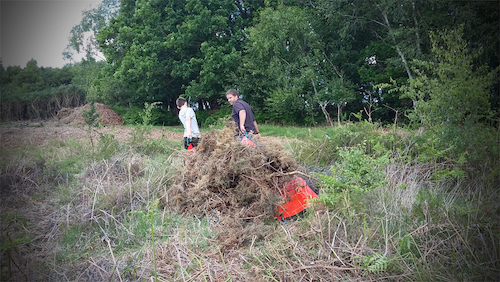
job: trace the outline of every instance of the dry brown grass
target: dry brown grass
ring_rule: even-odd
[[[98,159],[88,156],[80,160],[84,165],[79,173],[73,174],[73,179],[63,172],[65,161],[81,157],[81,153],[91,149],[88,143],[68,142],[43,143],[42,150],[20,150],[14,156],[2,151],[0,226],[2,230],[1,281],[155,281],[155,272],[159,281],[374,281],[382,280],[411,281],[435,280],[452,281],[459,277],[469,281],[490,280],[498,275],[498,222],[498,203],[491,200],[497,187],[482,187],[487,181],[479,180],[468,183],[437,182],[431,177],[437,169],[453,168],[451,164],[392,163],[385,168],[387,184],[374,190],[366,199],[367,207],[356,214],[344,215],[339,207],[331,210],[315,205],[303,216],[282,223],[275,220],[276,207],[284,200],[279,191],[282,184],[294,174],[303,174],[303,169],[283,150],[278,138],[255,138],[260,146],[256,148],[243,146],[234,140],[231,129],[208,131],[194,155],[180,149],[167,156],[145,155],[133,150],[135,146],[124,146],[108,159]],[[388,267],[379,272],[369,271],[362,261],[378,254],[390,260]],[[401,242],[407,242],[409,247],[401,250]]]

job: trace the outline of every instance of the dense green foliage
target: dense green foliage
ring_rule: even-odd
[[[417,67],[415,71],[418,75],[401,88],[403,94],[412,99],[414,106],[414,110],[409,116],[411,120],[429,129],[433,135],[433,139],[437,139],[440,147],[463,153],[468,157],[480,162],[489,154],[499,155],[500,153],[488,142],[492,124],[496,124],[498,120],[498,112],[491,107],[490,98],[491,90],[498,81],[499,66],[491,72],[486,65],[475,65],[474,61],[481,56],[480,50],[470,50],[462,36],[462,29],[437,34],[431,33],[433,62],[420,60],[415,62]]]
[[[0,104],[0,120],[48,119],[54,117],[60,109],[64,107],[69,108],[80,106],[88,99],[93,87],[95,72],[104,65],[91,59],[88,61],[83,61],[74,65],[68,65],[60,69],[56,68],[52,68],[38,67],[36,60],[30,60],[24,69],[17,66],[10,66],[5,69],[0,65],[0,91],[1,95]]]
[[[35,101],[41,96],[61,96],[50,89],[70,84],[79,88],[79,94],[110,106],[142,108],[144,103],[162,102],[161,110],[175,116],[175,98],[183,95],[200,110],[210,110],[211,114],[227,103],[223,94],[229,88],[237,88],[254,110],[260,122],[294,125],[332,124],[350,119],[352,114],[361,112],[366,120],[392,123],[398,114],[398,121],[409,121],[404,113],[416,109],[409,94],[379,88],[379,84],[393,81],[403,86],[423,80],[428,74],[416,69],[425,62],[431,72],[440,59],[453,54],[436,54],[437,48],[445,48],[440,52],[450,52],[445,39],[438,39],[441,30],[459,31],[461,48],[466,48],[475,54],[465,61],[457,59],[448,63],[448,69],[468,67],[479,75],[489,72],[499,66],[500,48],[498,3],[494,1],[403,1],[385,0],[356,2],[346,1],[214,1],[194,0],[172,1],[128,1],[105,0],[96,8],[84,12],[82,21],[72,29],[66,55],[69,59],[73,53],[86,53],[87,59],[59,70],[38,68],[33,60],[23,69],[16,67],[0,68],[1,74],[3,119],[47,118],[54,114],[58,105],[51,111],[22,109],[39,106]],[[463,113],[480,102],[488,114],[488,122],[498,120],[499,95],[497,78],[460,87],[456,92],[476,87],[482,88],[481,101],[473,99]],[[450,101],[438,99],[439,95],[432,95],[436,106]],[[454,77],[458,82],[465,83],[466,72]],[[438,79],[439,89],[448,89],[449,85]],[[98,51],[105,57],[105,62],[96,62]],[[96,36],[86,41],[89,31]],[[454,104],[464,103],[453,99]]]

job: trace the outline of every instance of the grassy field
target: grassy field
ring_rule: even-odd
[[[288,155],[319,192],[319,198],[303,215],[284,221],[273,220],[273,215],[263,213],[236,221],[237,214],[224,214],[221,209],[212,213],[195,213],[170,205],[174,199],[166,199],[171,191],[179,188],[179,176],[186,177],[190,159],[179,141],[162,137],[152,138],[149,129],[140,126],[132,128],[129,141],[118,141],[114,134],[101,132],[93,143],[88,138],[51,141],[38,146],[23,146],[1,151],[0,175],[1,193],[0,224],[2,229],[0,281],[379,281],[500,281],[500,183],[499,156],[491,155],[481,165],[471,164],[461,155],[448,154],[425,138],[425,131],[380,126],[363,121],[332,128],[301,128],[258,125],[262,135],[258,142],[269,149],[276,148],[282,158]],[[239,145],[227,142],[220,154],[239,154]],[[204,137],[224,128],[203,128]],[[232,189],[221,184],[216,190],[230,195]],[[182,132],[181,128],[166,128],[166,132]],[[213,187],[197,181],[199,188]],[[246,170],[240,169],[237,175],[244,175]]]

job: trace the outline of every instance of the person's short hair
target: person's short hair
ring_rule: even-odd
[[[227,96],[227,94],[231,94],[231,95],[239,97],[238,91],[235,89],[231,89],[227,91],[226,94]]]
[[[179,97],[178,99],[177,97],[176,103],[177,107],[182,107],[186,102],[187,104],[187,100],[185,98],[181,97]]]

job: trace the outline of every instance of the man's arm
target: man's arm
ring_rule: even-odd
[[[244,133],[245,133],[245,126],[244,126],[246,118],[246,111],[244,110],[240,110],[239,113],[239,127],[241,132]]]
[[[192,138],[191,125],[191,118],[188,113],[187,115],[186,113],[186,126],[187,132],[187,136],[190,140]]]
[[[255,120],[254,120],[253,124],[254,123],[255,130],[254,134],[260,134],[260,130],[259,132],[258,126]]]

